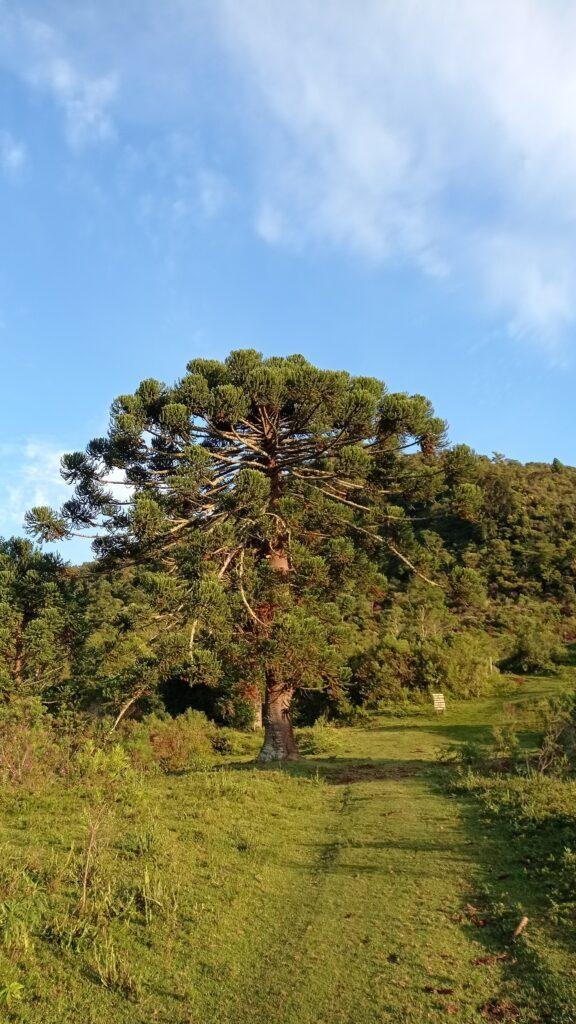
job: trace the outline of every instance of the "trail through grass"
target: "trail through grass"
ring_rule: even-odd
[[[0,1009],[0,1020],[57,1024],[153,1024],[371,1024],[452,1020],[461,1024],[488,1021],[576,1021],[568,985],[573,984],[572,951],[548,926],[525,863],[525,854],[482,817],[479,805],[449,791],[437,754],[450,743],[483,738],[501,714],[503,699],[454,705],[442,716],[379,720],[372,728],[338,730],[339,756],[311,759],[292,768],[258,769],[246,764],[229,765],[218,771],[153,781],[146,795],[146,811],[136,808],[101,859],[90,929],[75,937],[63,922],[71,906],[70,848],[81,848],[85,831],[82,794],[6,797],[1,838],[5,864],[20,864],[28,879],[37,879],[38,924],[32,923],[23,885],[13,894],[31,941],[4,947],[0,959],[0,986],[23,985]],[[501,908],[500,920],[531,918],[525,936],[515,944],[494,916],[494,905]],[[562,995],[555,996],[555,979],[562,979]],[[535,695],[524,686],[521,700]]]

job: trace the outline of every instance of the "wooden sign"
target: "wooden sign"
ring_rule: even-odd
[[[446,707],[444,695],[441,693],[432,693],[434,708],[436,712],[441,712],[445,711]]]

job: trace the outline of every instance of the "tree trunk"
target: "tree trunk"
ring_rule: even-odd
[[[291,705],[294,689],[286,688],[276,683],[267,672],[266,689],[263,716],[265,733],[263,746],[258,757],[259,761],[263,762],[289,760],[297,760],[299,755],[293,732],[291,713]]]
[[[297,760],[299,756],[292,725],[291,706],[295,688],[284,686],[278,682],[273,671],[269,669],[265,671],[266,684],[263,711],[264,743],[257,760],[261,762]],[[280,532],[273,542],[266,545],[265,554],[271,567],[277,575],[279,582],[287,583],[290,571],[289,544],[289,534]],[[268,471],[271,483],[270,509],[273,510],[282,495],[283,486],[276,453],[276,439],[272,445]],[[273,603],[267,610],[266,620],[270,625],[273,621],[275,611]]]

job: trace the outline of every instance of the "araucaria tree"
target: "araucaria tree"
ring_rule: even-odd
[[[191,678],[217,679],[225,671],[233,671],[249,692],[262,681],[265,734],[262,761],[297,757],[291,721],[291,701],[298,687],[324,684],[337,687],[346,677],[339,652],[351,643],[359,588],[351,580],[364,547],[373,552],[380,546],[415,570],[403,549],[403,530],[410,531],[400,497],[411,446],[430,459],[442,438],[444,426],[423,397],[388,393],[378,380],[315,368],[300,355],[265,359],[253,350],[239,350],[222,362],[195,358],[188,365],[186,375],[172,387],[146,379],[133,394],[120,396],[113,404],[108,436],[90,442],[85,452],[64,456],[63,475],[76,491],[58,514],[43,507],[28,514],[28,529],[42,540],[56,540],[87,529],[93,535],[95,552],[105,562],[141,565],[162,597],[161,630],[178,637],[179,655]],[[366,577],[375,574],[365,558]],[[219,633],[227,638],[219,648]]]

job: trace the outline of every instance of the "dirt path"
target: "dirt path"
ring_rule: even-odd
[[[451,1019],[458,1022],[515,1019],[506,976],[506,962],[484,928],[481,909],[472,906],[478,882],[484,878],[489,851],[472,811],[438,787],[436,757],[439,745],[438,735],[425,729],[400,728],[348,733],[343,758],[319,764],[327,783],[322,786],[322,814],[317,812],[297,865],[289,864],[278,912],[286,922],[270,940],[265,972],[252,980],[254,1000],[251,1020],[256,1024],[268,1022],[273,1005],[276,1024],[368,1024],[384,1022],[418,1022]]]

